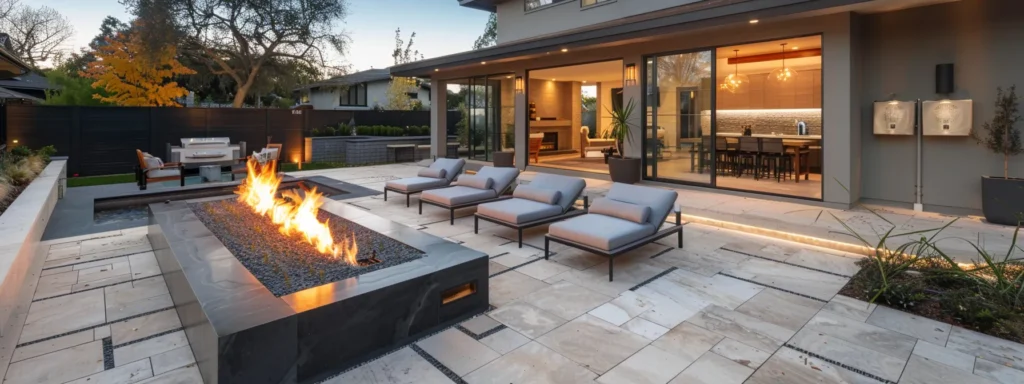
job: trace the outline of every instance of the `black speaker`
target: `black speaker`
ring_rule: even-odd
[[[954,64],[949,63],[947,64],[940,64],[936,65],[936,78],[935,82],[936,88],[936,93],[941,94],[950,94],[954,92]]]

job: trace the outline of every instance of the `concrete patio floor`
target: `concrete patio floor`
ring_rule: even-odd
[[[497,308],[325,381],[333,383],[1024,383],[1024,346],[836,294],[856,271],[857,255],[807,244],[822,239],[825,246],[842,239],[825,219],[815,220],[822,208],[681,189],[679,201],[687,218],[684,249],[676,249],[671,238],[636,250],[615,260],[615,282],[608,282],[608,259],[553,244],[551,260],[543,260],[543,227],[525,233],[523,249],[515,246],[513,230],[481,222],[480,234],[473,234],[472,209],[460,210],[454,226],[448,224],[447,211],[426,206],[422,217],[400,197],[384,203],[382,195],[343,200],[345,203],[491,255],[490,303]],[[26,289],[33,296],[14,326],[0,337],[0,363],[6,383],[197,383],[202,382],[142,227],[45,241]],[[419,168],[411,163],[292,173],[296,176],[319,175],[378,190],[390,179],[415,175]],[[964,218],[946,235],[980,239],[993,250],[1009,242],[1010,230]],[[939,215],[886,211],[882,215],[906,229],[921,229],[948,218]],[[885,223],[860,211],[827,210],[865,229]],[[796,235],[796,242],[726,229],[765,225],[771,236]],[[594,198],[606,192],[609,182],[588,180],[587,194]],[[528,183],[532,172],[520,177]]]

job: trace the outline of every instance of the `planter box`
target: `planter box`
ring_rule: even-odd
[[[340,162],[350,165],[375,164],[394,161],[394,154],[388,150],[387,146],[404,144],[423,145],[431,145],[431,136],[396,136],[392,137],[382,136],[325,136],[321,137],[305,137],[305,144],[306,152],[304,156],[304,162]],[[429,158],[429,154],[421,153],[418,158]]]
[[[982,182],[983,212],[986,220],[992,223],[1017,226],[1018,222],[1018,215],[1024,212],[1024,179],[982,176]]]
[[[0,280],[0,332],[6,330],[13,311],[18,305],[22,287],[31,266],[42,236],[58,199],[62,197],[66,186],[66,160],[53,160],[29,185],[0,217]]]

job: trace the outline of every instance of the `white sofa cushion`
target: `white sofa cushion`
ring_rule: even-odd
[[[549,234],[559,238],[590,246],[601,250],[610,251],[654,234],[656,228],[649,224],[638,224],[630,221],[608,216],[592,214],[587,214],[549,225]]]
[[[452,187],[436,189],[425,191],[421,194],[421,199],[449,206],[458,205],[497,197],[496,193],[489,189],[480,189],[464,186],[452,186]]]
[[[561,197],[561,192],[553,189],[546,189],[530,186],[532,185],[520,185],[514,191],[513,196],[517,198],[528,200],[550,205],[555,205]],[[558,211],[561,211],[560,206]]]
[[[482,204],[477,207],[477,213],[481,215],[511,223],[520,224],[538,220],[562,214],[562,212],[559,206],[534,201],[520,198],[513,198],[505,200]]]
[[[456,185],[469,187],[479,189],[491,189],[494,183],[494,180],[490,178],[485,176],[475,175],[463,175],[456,181]]]
[[[639,224],[647,223],[651,215],[651,211],[650,207],[622,202],[606,198],[601,198],[592,203],[589,209],[589,213],[593,214],[597,214],[614,217],[630,221]]]
[[[387,181],[385,186],[404,192],[417,192],[426,189],[439,187],[447,185],[447,180],[442,178],[414,177],[395,180]]]
[[[180,170],[178,169],[155,169],[145,172],[149,178],[173,177],[177,177],[181,175]]]
[[[446,178],[447,171],[443,168],[425,168],[420,170],[417,174],[417,176],[422,177],[429,178],[442,179]]]

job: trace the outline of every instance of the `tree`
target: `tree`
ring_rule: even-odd
[[[94,53],[95,50],[107,44],[107,38],[113,38],[118,33],[129,31],[129,25],[112,16],[107,16],[102,22],[100,28],[100,33],[96,35],[87,47],[83,48],[77,53],[72,52],[66,57],[62,54],[58,54],[54,60],[55,63],[54,70],[61,72],[69,77],[78,77],[80,73],[88,70],[88,64],[96,60]]]
[[[387,102],[384,109],[391,110],[414,110],[417,106],[418,100],[414,100],[408,95],[417,91],[418,83],[417,79],[409,77],[393,77],[386,92]],[[416,32],[411,33],[407,43],[401,37],[401,33],[400,28],[395,31],[395,46],[393,53],[394,64],[399,65],[422,59],[423,55],[418,52],[418,50],[413,50],[413,45]],[[421,103],[418,107],[422,107]]]
[[[28,64],[33,67],[38,68],[41,63],[49,60],[59,53],[61,45],[74,35],[74,30],[69,20],[54,9],[44,6],[33,8],[27,5],[20,5],[14,0],[0,1],[0,29],[9,34],[14,54],[20,57]]]
[[[996,108],[995,115],[992,120],[983,124],[984,133],[970,132],[976,140],[994,153],[1002,155],[1004,159],[1004,178],[1009,179],[1009,157],[1024,153],[1021,140],[1021,133],[1015,125],[1022,120],[1018,108],[1018,98],[1015,92],[1015,86],[1011,86],[1006,92],[1001,88],[997,88]]]
[[[92,96],[98,93],[105,96],[106,92],[102,89],[97,90],[92,88],[92,80],[78,76],[71,76],[64,71],[56,70],[51,70],[46,72],[46,77],[49,83],[57,86],[57,89],[47,90],[44,105],[79,106],[103,106],[111,104],[95,98]]]
[[[497,44],[497,18],[496,13],[491,13],[485,26],[483,34],[477,38],[473,45],[473,49],[476,50],[493,46]]]
[[[241,107],[266,68],[287,59],[301,61],[312,66],[328,67],[327,55],[331,50],[344,55],[348,38],[337,26],[347,14],[346,0],[122,0],[148,26],[140,33],[146,46],[161,46],[179,39],[183,40],[180,49],[199,60],[212,75],[225,75],[234,82],[233,106]]]
[[[92,96],[100,101],[123,106],[180,106],[175,99],[186,96],[189,92],[173,81],[167,81],[175,76],[194,73],[191,69],[185,67],[176,59],[177,51],[173,45],[167,45],[154,52],[142,53],[145,49],[141,37],[130,31],[116,34],[114,38],[106,38],[106,44],[95,51],[96,61],[90,63],[88,69],[82,76],[94,79],[93,88],[105,90],[109,95],[97,93]],[[136,21],[135,26],[139,26],[142,22]]]

